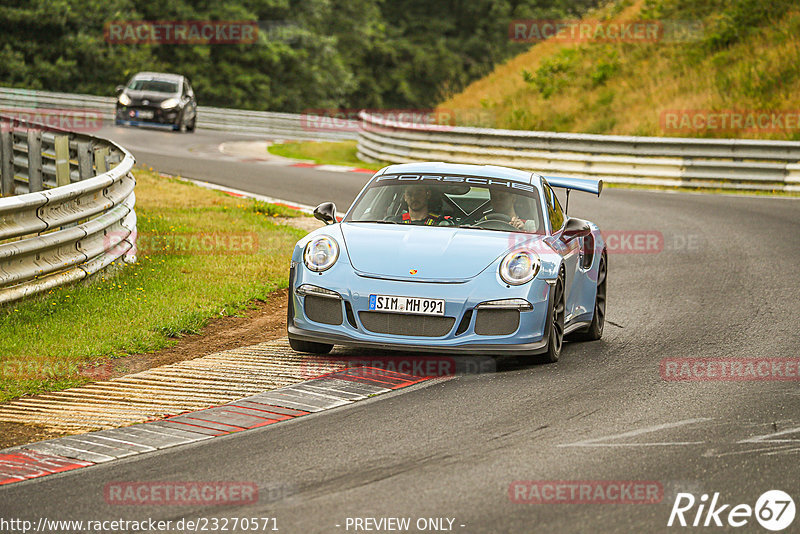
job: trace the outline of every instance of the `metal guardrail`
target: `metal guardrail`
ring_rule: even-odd
[[[307,116],[303,114],[297,114],[243,110],[198,106],[198,118],[197,127],[203,129],[219,130],[303,140],[336,140],[357,139],[357,132],[332,128],[327,130],[316,127],[306,120]],[[55,114],[60,110],[81,110],[98,112],[103,121],[113,125],[116,98],[77,94],[70,94],[0,87],[0,111],[14,109],[39,109]]]
[[[67,283],[79,280],[99,271],[117,260],[132,260],[136,233],[134,178],[130,172],[135,160],[128,151],[113,142],[98,138],[20,121],[12,117],[0,117],[0,259],[0,304],[13,301]]]
[[[358,143],[358,157],[366,161],[382,161],[396,163],[431,161],[500,165],[569,177],[598,177],[607,182],[666,186],[703,187],[750,190],[800,191],[800,142],[733,139],[662,138],[560,133],[423,125],[400,125],[362,112]]]
[[[442,126],[398,125],[362,112],[360,132],[333,128],[326,130],[309,123],[307,115],[239,110],[199,106],[198,111],[198,127],[291,139],[358,139],[358,154],[362,160],[398,163],[416,161],[437,161],[500,165],[571,177],[599,177],[608,182],[666,186],[707,187],[730,189],[800,191],[800,142],[732,139],[665,138],[559,133]],[[4,88],[0,88],[0,108],[47,109],[95,110],[105,122],[114,120],[114,98]],[[52,176],[52,169],[46,161],[43,169],[47,177]]]

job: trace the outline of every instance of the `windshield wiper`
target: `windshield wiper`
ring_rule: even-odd
[[[364,223],[385,224],[402,224],[400,223],[395,221],[387,220],[354,220],[348,222],[359,223]]]
[[[473,225],[459,225],[458,228],[474,229],[485,230],[492,230],[490,229],[485,227]]]

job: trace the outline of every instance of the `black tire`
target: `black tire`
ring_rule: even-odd
[[[607,259],[606,252],[603,251],[598,269],[598,275],[596,296],[594,308],[594,316],[592,321],[588,328],[573,333],[567,338],[571,341],[595,341],[601,339],[603,332],[605,320],[606,303],[607,269]]]
[[[290,347],[297,352],[301,352],[317,354],[327,354],[332,350],[333,346],[332,344],[317,343],[290,338],[289,341]]]
[[[548,343],[546,352],[540,355],[538,359],[542,363],[554,363],[558,361],[563,346],[564,336],[565,303],[564,278],[562,273],[557,280],[553,291],[552,310],[550,315]]]
[[[182,110],[177,121],[175,127],[176,125],[175,131],[179,132],[180,133],[186,133],[187,129],[187,126],[184,119],[184,114]]]
[[[197,118],[197,115],[195,114],[192,120],[190,125],[187,126],[187,131],[191,133],[193,133],[195,130]]]

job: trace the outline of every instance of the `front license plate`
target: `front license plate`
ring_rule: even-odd
[[[433,299],[399,296],[376,295],[372,294],[369,301],[369,310],[399,313],[444,316],[445,300],[441,299]]]
[[[141,111],[137,111],[137,117],[139,118],[146,119],[150,119],[154,117],[154,112],[152,111],[147,110],[143,110]]]

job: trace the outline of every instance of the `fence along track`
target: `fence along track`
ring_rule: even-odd
[[[800,191],[800,142],[736,139],[711,139],[619,136],[455,127],[426,127],[422,125],[398,125],[366,113],[361,114],[361,131],[317,127],[308,115],[217,108],[200,106],[198,110],[198,127],[288,139],[358,139],[358,155],[362,160],[398,163],[417,161],[438,161],[502,165],[550,174],[578,177],[598,177],[607,182],[665,186],[710,187],[726,189]],[[0,108],[49,109],[56,115],[60,109],[97,111],[104,121],[113,121],[115,99],[110,97],[0,88]],[[52,167],[46,162],[46,176],[52,176]]]
[[[108,140],[29,123],[10,117],[0,116],[0,282],[0,305],[68,283],[80,280],[101,270],[116,260],[132,259],[136,235],[135,192],[135,179],[131,173],[134,157],[123,148]]]
[[[398,163],[429,161],[501,165],[560,176],[601,178],[606,182],[667,186],[710,187],[726,189],[800,191],[800,142],[733,139],[710,139],[639,137],[523,131],[424,125],[401,125],[362,112],[358,143],[358,155],[362,160]]]
[[[345,129],[316,127],[306,114],[300,114],[244,110],[199,106],[197,128],[261,135],[286,139],[331,140],[357,139],[357,132]],[[0,88],[0,111],[16,109],[31,111],[38,110],[42,112],[57,115],[60,110],[79,110],[96,112],[102,120],[110,124],[114,120],[116,98],[112,97],[102,97],[90,95],[57,93],[53,92],[6,88]]]

